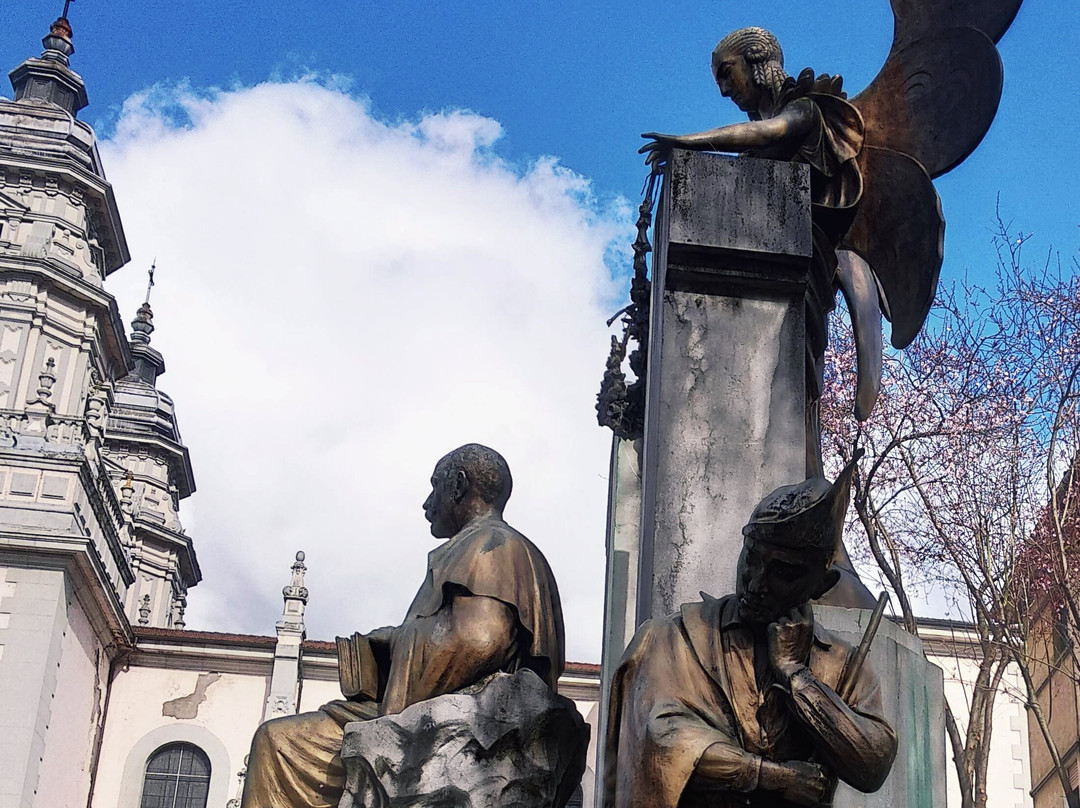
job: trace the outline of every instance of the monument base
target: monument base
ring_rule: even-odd
[[[863,794],[841,783],[834,800],[834,808],[939,808],[946,804],[946,790],[943,674],[941,669],[926,660],[919,639],[888,620],[883,620],[874,639],[868,661],[877,673],[881,684],[884,715],[896,732],[899,740],[897,756],[889,776],[880,790],[872,794]],[[839,608],[814,605],[815,619],[831,632],[853,645],[859,645],[871,614],[869,610]]]
[[[590,730],[571,700],[556,694],[530,669],[513,674],[496,674],[465,690],[420,702],[397,714],[346,725],[341,755],[348,776],[340,808],[489,808],[503,805],[527,808],[563,808],[580,782],[585,766]]]

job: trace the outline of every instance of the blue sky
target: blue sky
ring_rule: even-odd
[[[188,80],[194,88],[252,85],[271,77],[289,78],[309,71],[347,78],[352,93],[369,96],[374,114],[391,121],[449,108],[466,109],[501,121],[506,134],[495,149],[504,158],[523,165],[548,154],[593,181],[596,194],[637,198],[644,170],[636,151],[641,131],[689,132],[739,119],[738,110],[718,96],[707,67],[712,46],[728,30],[747,24],[764,24],[781,38],[790,72],[804,65],[844,76],[849,90],[858,91],[875,75],[891,41],[891,14],[887,0],[760,3],[747,0],[647,3],[637,0],[529,3],[324,0],[302,5],[272,0],[266,2],[74,0],[70,14],[78,48],[73,64],[87,80],[92,105],[82,116],[107,134],[127,96],[155,83]],[[1024,232],[1036,232],[1035,250],[1055,246],[1068,256],[1080,249],[1080,202],[1070,186],[1080,173],[1076,146],[1080,120],[1080,15],[1073,0],[1028,0],[1000,47],[1007,72],[999,118],[981,147],[964,165],[938,182],[948,220],[946,279],[990,261],[988,233],[999,191],[1003,210]],[[37,40],[62,5],[54,0],[5,0],[0,50],[10,67],[38,49]]]

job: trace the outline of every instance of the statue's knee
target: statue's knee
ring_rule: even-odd
[[[256,752],[263,749],[272,749],[277,747],[281,734],[280,719],[273,719],[264,722],[258,727],[254,735],[252,745],[252,751]]]

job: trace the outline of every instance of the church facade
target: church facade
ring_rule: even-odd
[[[196,490],[191,462],[179,431],[172,399],[157,387],[165,359],[151,344],[155,325],[148,297],[127,330],[106,280],[130,260],[120,215],[100,160],[93,131],[76,116],[88,102],[82,78],[71,69],[72,29],[63,17],[51,26],[40,57],[27,59],[10,73],[15,99],[0,102],[0,808],[219,808],[238,806],[248,745],[257,726],[268,718],[311,710],[339,695],[334,644],[306,638],[304,557],[298,553],[289,574],[282,559],[283,605],[274,636],[238,635],[188,630],[184,616],[189,591],[202,578],[193,541],[180,523],[180,503]],[[991,769],[999,779],[990,797],[994,808],[1029,807],[1026,724],[1020,703],[1001,697]],[[570,663],[559,685],[591,725],[590,764],[576,799],[593,804],[600,665]],[[958,695],[974,666],[962,625],[928,621],[924,640]]]

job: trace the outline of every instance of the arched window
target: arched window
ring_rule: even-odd
[[[152,754],[146,764],[140,808],[206,808],[207,804],[211,769],[208,758],[202,750],[190,743],[173,743],[161,747]]]

